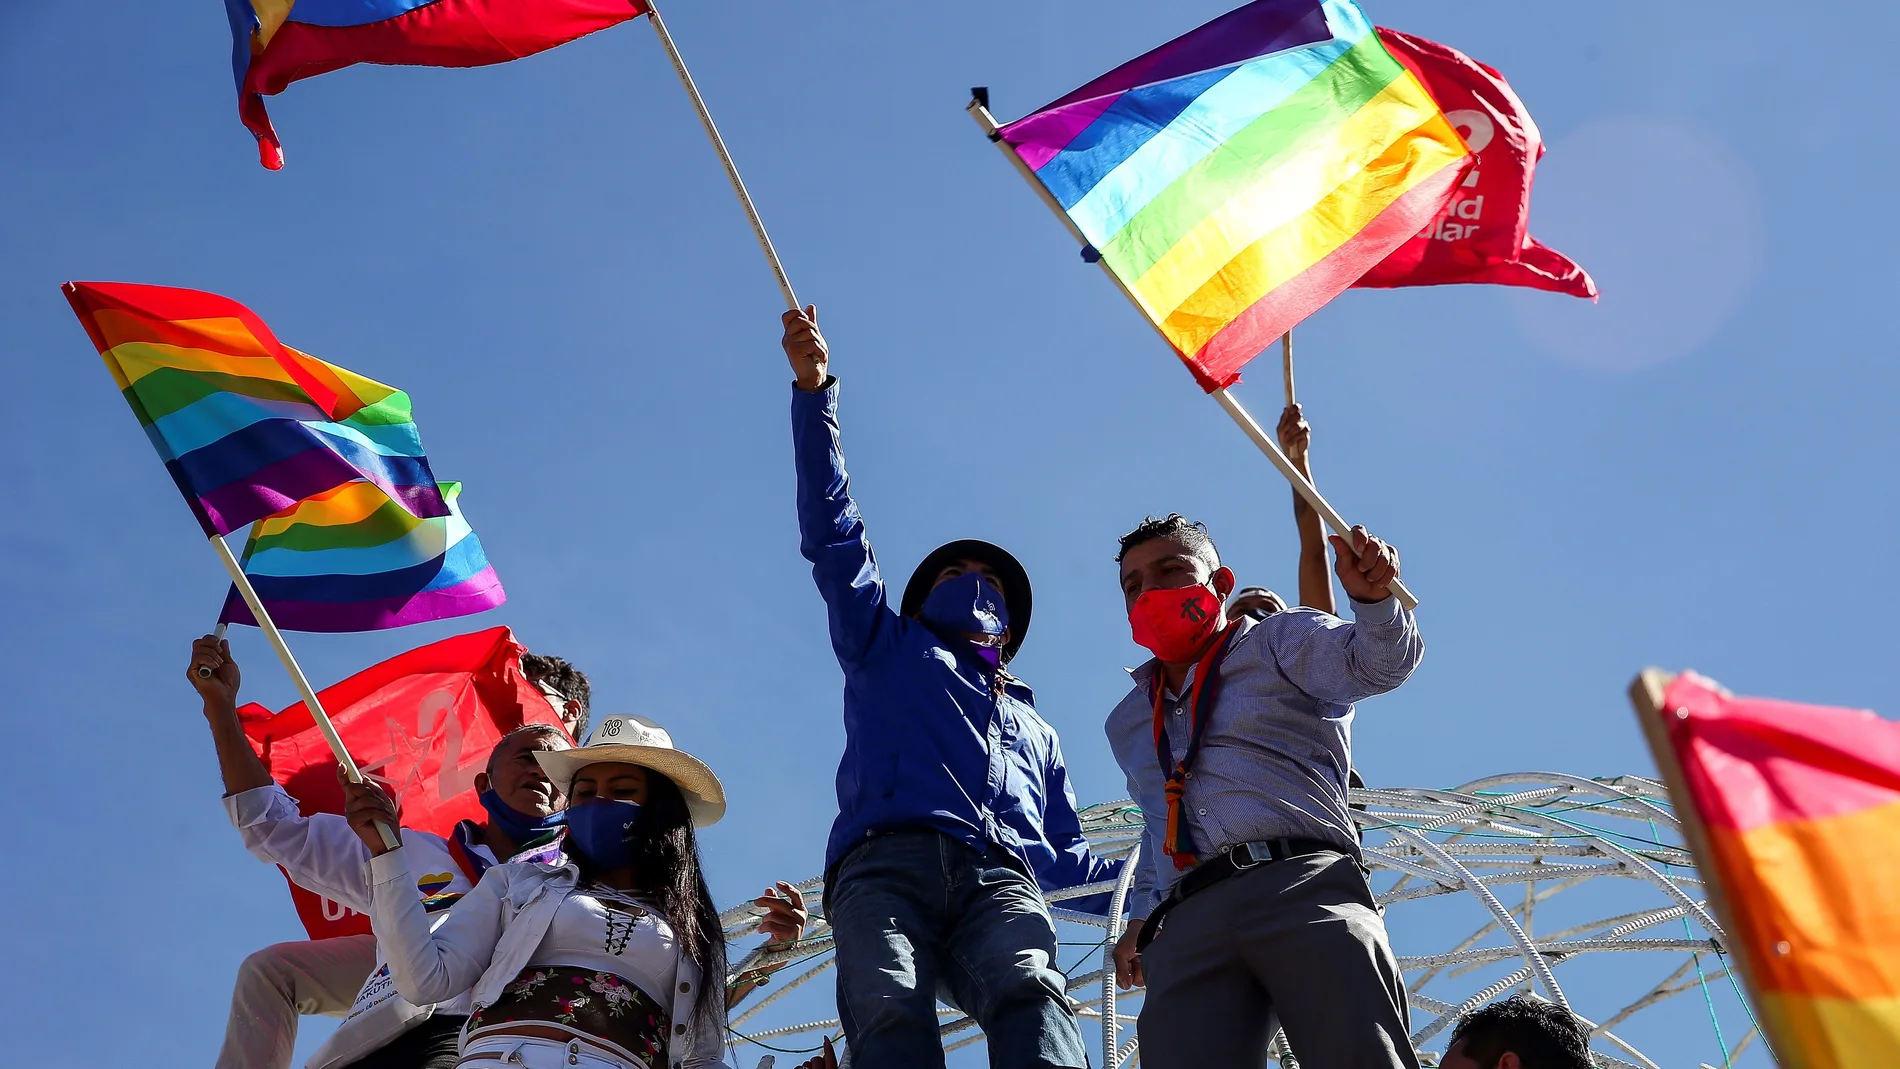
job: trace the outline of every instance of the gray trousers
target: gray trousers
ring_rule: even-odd
[[[1324,852],[1261,865],[1217,883],[1171,908],[1141,958],[1148,989],[1138,1024],[1142,1064],[1148,1069],[1255,1069],[1265,1065],[1276,1017],[1303,1069],[1419,1069],[1411,1043],[1403,980],[1364,876],[1353,859],[1337,852]]]

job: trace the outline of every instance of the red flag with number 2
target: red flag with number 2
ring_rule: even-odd
[[[1474,166],[1440,217],[1358,280],[1356,288],[1379,288],[1462,283],[1487,283],[1528,287],[1595,299],[1598,289],[1582,267],[1528,235],[1528,220],[1534,169],[1545,148],[1527,109],[1498,72],[1449,47],[1382,27],[1376,32],[1390,53],[1417,76],[1467,143],[1475,158]]]
[[[425,645],[371,667],[320,692],[318,697],[363,774],[381,783],[398,805],[402,826],[447,837],[458,820],[485,818],[472,782],[501,736],[526,722],[560,724],[551,704],[524,676],[519,663],[524,648],[506,627],[497,627]],[[302,702],[275,714],[255,703],[238,710],[247,735],[277,782],[298,800],[303,814],[343,812],[334,756]],[[311,939],[370,932],[369,918],[292,884],[290,893]]]

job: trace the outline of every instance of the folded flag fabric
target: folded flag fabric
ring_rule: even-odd
[[[359,479],[372,482],[416,517],[446,517],[449,513],[423,451],[407,394],[282,345],[257,315],[229,298],[194,290],[134,284],[72,282],[63,287],[66,296],[207,536],[224,535],[304,499]]]
[[[283,167],[283,153],[262,98],[282,92],[291,82],[361,63],[455,67],[478,66],[510,61],[549,49],[646,13],[642,0],[224,0],[233,38],[233,64],[242,121],[258,140],[262,165],[273,170]]]
[[[319,692],[318,697],[344,743],[364,774],[384,786],[398,805],[403,827],[448,837],[459,820],[486,820],[473,783],[500,737],[524,723],[560,724],[551,704],[523,675],[519,661],[526,650],[506,627],[495,627],[422,646],[370,667]],[[334,755],[302,702],[275,713],[253,702],[238,710],[247,737],[277,781],[297,800],[303,815],[344,812]],[[370,932],[369,918],[293,884],[291,895],[311,939]]]
[[[1731,943],[1740,950],[1766,1037],[1779,1063],[1788,1069],[1835,1069],[1900,1064],[1900,892],[1900,726],[1871,712],[1731,696],[1701,676],[1685,673],[1667,685],[1657,724],[1646,725],[1653,739],[1661,732],[1680,774],[1689,797],[1676,802],[1692,807],[1706,833],[1696,861],[1705,879],[1712,879]]]
[[[373,483],[354,482],[309,498],[254,524],[242,558],[243,569],[272,619],[282,629],[315,632],[352,632],[384,629],[478,613],[502,605],[506,596],[491,564],[457,504],[460,483],[441,483],[439,488],[451,514],[438,518],[416,518]],[[257,624],[235,587],[228,592],[220,623]]]
[[[1176,39],[998,132],[1089,242],[1084,258],[1100,259],[1210,392],[1236,382],[1241,367],[1285,331],[1340,293],[1438,216],[1470,164],[1465,144],[1417,79],[1388,53],[1353,0],[1260,0]]]
[[[1447,46],[1381,27],[1376,31],[1389,52],[1419,79],[1463,137],[1474,156],[1473,166],[1440,216],[1358,280],[1356,287],[1377,288],[1462,283],[1486,283],[1527,287],[1587,298],[1597,297],[1597,287],[1583,267],[1534,239],[1527,230],[1535,167],[1545,151],[1541,136],[1525,105],[1497,71]]]

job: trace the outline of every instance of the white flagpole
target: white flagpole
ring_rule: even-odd
[[[1296,403],[1293,356],[1293,331],[1290,327],[1282,339],[1283,363],[1283,375],[1286,403],[1289,408]]]
[[[241,565],[222,536],[212,535],[210,542],[237,589],[284,666],[348,780],[353,783],[363,782],[362,774],[342,742],[316,694],[251,584]],[[394,830],[379,821],[376,826],[387,848],[394,849],[400,845]]]
[[[202,679],[210,679],[215,673],[209,665],[201,664],[196,668],[197,676]],[[213,637],[222,641],[226,636],[228,629],[228,623],[220,622],[214,630]]]
[[[1351,527],[1289,460],[1274,441],[1228,391],[1223,388],[1212,392],[1213,396],[1294,488],[1341,538],[1351,545]],[[1084,246],[1092,244],[1016,152],[1002,142],[997,132],[999,126],[987,107],[986,94],[979,89],[967,109],[1005,156]],[[1396,578],[1391,584],[1391,590],[1406,609],[1416,609],[1419,600]],[[1140,312],[1141,305],[1120,278],[1104,263],[1097,261],[1103,272]],[[1287,362],[1286,380],[1289,403],[1292,398],[1290,334],[1285,346]],[[1172,350],[1173,346],[1156,325],[1156,332]],[[1142,318],[1154,325],[1143,311]]]
[[[684,87],[743,208],[789,309],[797,312],[802,308],[737,168],[695,83],[656,6],[649,0],[646,4],[648,18]]]

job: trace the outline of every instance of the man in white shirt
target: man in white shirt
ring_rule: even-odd
[[[242,1034],[236,1050],[229,1034],[220,1063],[272,1069],[288,1065],[296,1017],[285,1028],[285,1005],[328,1007],[340,999],[338,978],[359,967],[370,976],[357,993],[343,1024],[307,1063],[307,1069],[446,1069],[456,1061],[457,1034],[468,1011],[467,996],[432,1006],[412,1006],[398,995],[370,936],[279,945],[266,961],[248,961],[233,1002],[232,1034]],[[236,713],[240,673],[225,641],[208,636],[194,642],[187,677],[201,696],[219,757],[227,812],[255,856],[282,867],[299,886],[367,914],[371,903],[365,865],[370,856],[343,817],[330,814],[300,815],[296,800],[277,786],[245,736]],[[559,853],[559,835],[549,820],[565,803],[534,758],[534,751],[569,749],[568,737],[550,724],[530,724],[504,737],[490,755],[487,770],[475,779],[491,818],[482,823],[464,822],[449,839],[403,828],[402,841],[424,863],[417,891],[431,912],[443,912],[474,885],[486,867],[499,861]],[[585,701],[554,691],[548,697],[565,722],[584,723]],[[266,990],[260,999],[241,1006],[247,978]],[[361,946],[325,948],[324,944],[370,942],[367,955]],[[200,664],[213,669],[209,678],[198,677]]]

